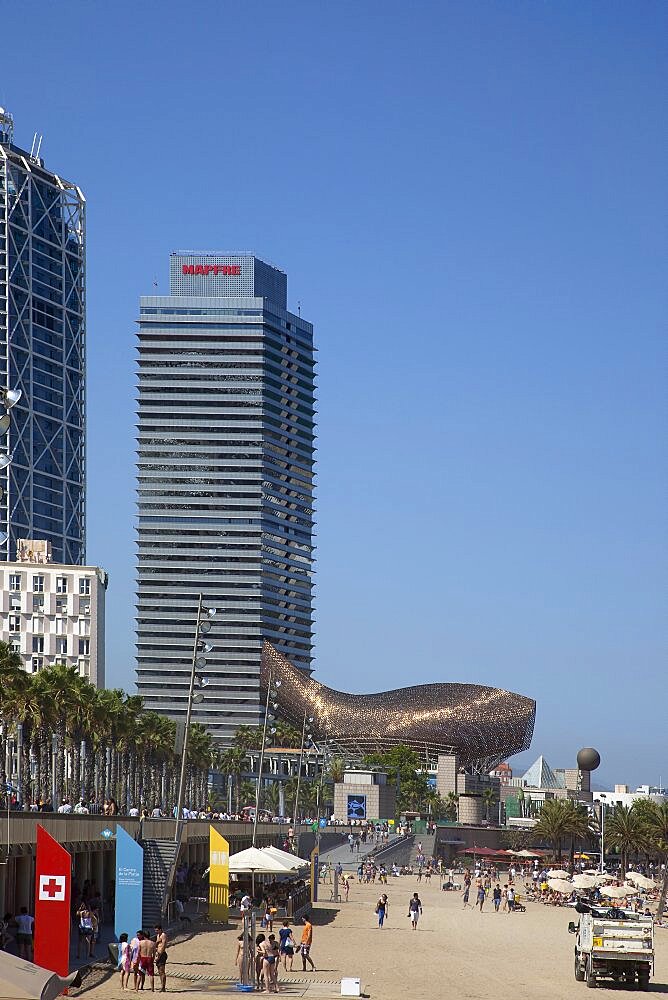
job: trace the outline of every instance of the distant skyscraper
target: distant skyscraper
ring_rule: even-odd
[[[0,530],[9,531],[9,541],[0,548],[0,558],[15,559],[17,538],[42,538],[51,543],[55,563],[83,564],[85,558],[85,198],[78,187],[44,168],[36,139],[30,153],[14,145],[12,116],[0,109],[0,372],[0,386],[22,391],[22,398],[12,410],[9,436],[0,438],[0,451],[6,440],[13,460],[0,474],[4,494],[0,506]]]
[[[185,716],[198,594],[219,610],[210,636],[214,651],[207,655],[205,700],[195,707],[194,717],[220,739],[230,737],[240,724],[257,724],[261,715],[259,681],[262,641],[266,638],[298,667],[310,670],[312,643],[312,564],[314,445],[314,353],[312,324],[287,311],[287,277],[283,272],[249,254],[172,254],[170,263],[171,295],[143,297],[140,302],[139,336],[137,684],[147,707],[177,717]]]

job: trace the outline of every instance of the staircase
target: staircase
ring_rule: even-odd
[[[410,857],[410,864],[415,865],[418,853],[418,844],[422,842],[422,854],[427,859],[434,855],[436,834],[413,834],[413,846]]]
[[[142,919],[144,928],[150,931],[157,924],[162,922],[165,915],[166,906],[172,888],[180,846],[177,841],[162,839],[148,839],[143,842],[144,854]]]

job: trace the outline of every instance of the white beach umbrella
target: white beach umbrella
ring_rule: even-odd
[[[552,869],[547,872],[548,878],[560,878],[567,879],[570,877],[568,872],[562,869]]]
[[[569,894],[573,891],[574,887],[572,883],[568,882],[561,878],[550,878],[548,881],[549,888],[559,893],[565,894]]]
[[[657,887],[653,880],[640,873],[633,872],[629,872],[626,877],[627,881],[640,888],[649,890],[657,888]]]
[[[297,869],[308,865],[310,862],[291,853],[272,846],[261,848],[261,852],[293,869]]]
[[[612,899],[622,899],[636,891],[633,886],[606,886],[601,888],[602,895]]]
[[[614,876],[607,873],[599,873],[595,876],[596,878],[597,884],[601,886],[608,882],[615,881]]]
[[[595,877],[585,874],[580,874],[573,877],[572,882],[575,887],[579,889],[587,889],[595,887],[597,885],[597,881]]]
[[[229,861],[229,872],[234,873],[285,874],[292,870],[286,863],[275,858],[260,849],[252,847],[230,856]]]

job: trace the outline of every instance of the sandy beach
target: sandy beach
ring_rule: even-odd
[[[341,976],[360,976],[364,994],[386,1000],[446,997],[455,1000],[533,1000],[537,997],[558,1000],[585,999],[586,985],[575,981],[573,973],[573,937],[567,933],[567,923],[573,917],[572,910],[528,903],[526,913],[497,913],[486,903],[482,915],[476,909],[463,911],[461,893],[442,892],[434,885],[417,884],[413,876],[392,880],[385,889],[389,898],[389,913],[386,926],[379,931],[374,909],[381,887],[352,884],[349,902],[339,904],[327,903],[331,887],[322,886],[322,901],[314,908],[312,956],[318,971],[302,973],[300,957],[296,956],[294,974],[281,974],[286,995],[338,996]],[[205,926],[186,941],[169,946],[168,992],[229,992],[235,975],[236,925],[221,930]],[[657,962],[650,990],[668,994],[668,929],[656,931]],[[79,995],[108,1000],[122,995],[116,974],[92,987],[85,984]],[[425,909],[417,931],[413,933],[407,916],[409,896],[417,889]],[[609,984],[610,991],[622,990]]]

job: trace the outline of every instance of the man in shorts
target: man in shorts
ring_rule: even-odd
[[[409,916],[411,920],[412,931],[417,930],[418,919],[422,914],[422,904],[417,892],[415,892],[409,901]]]
[[[141,981],[139,988],[143,990],[146,977],[149,976],[151,983],[151,991],[155,990],[154,981],[155,972],[154,969],[154,962],[156,950],[156,944],[147,935],[142,935],[139,946],[139,973]]]
[[[308,917],[304,917],[304,927],[302,933],[300,945],[300,951],[302,959],[303,971],[307,971],[307,962],[309,963],[313,971],[316,971],[315,966],[310,956],[310,948],[312,944],[312,925]]]
[[[17,945],[19,957],[32,962],[33,931],[34,925],[34,918],[28,914],[27,908],[22,906],[19,914],[15,917],[15,921],[17,929]]]
[[[155,925],[156,939],[155,965],[160,981],[160,992],[165,992],[166,988],[166,962],[168,957],[166,948],[167,946],[167,936],[161,925]]]

